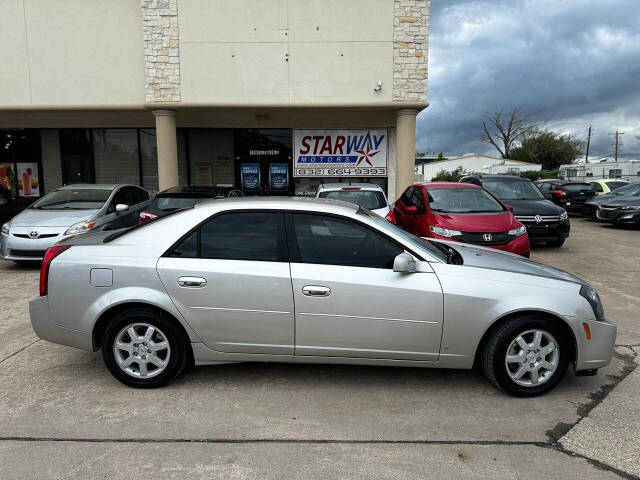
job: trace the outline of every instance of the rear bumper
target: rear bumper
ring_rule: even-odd
[[[577,372],[585,370],[596,369],[606,366],[610,363],[613,355],[617,330],[617,325],[606,321],[602,322],[593,320],[576,317],[565,317],[572,327],[576,338],[577,348],[577,355],[575,369]],[[587,339],[584,326],[583,324],[587,324],[591,335],[591,340]]]
[[[550,241],[564,239],[568,238],[570,233],[570,223],[568,220],[563,222],[543,224],[544,223],[524,223],[531,241]]]
[[[44,340],[59,344],[86,350],[93,351],[93,341],[91,333],[83,332],[59,326],[54,323],[51,313],[47,295],[35,298],[29,302],[29,311],[32,327],[37,336]]]

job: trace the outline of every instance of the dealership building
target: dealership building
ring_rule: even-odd
[[[180,184],[232,186],[251,194],[311,195],[320,182],[371,181],[383,186],[393,201],[413,179],[416,115],[427,106],[427,64],[429,0],[6,0],[0,6],[0,51],[4,62],[0,72],[0,187],[11,188],[17,195],[37,197],[63,185],[75,183],[133,183],[154,191]]]

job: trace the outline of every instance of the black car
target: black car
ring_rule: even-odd
[[[586,202],[585,203],[582,209],[582,215],[588,218],[596,220],[597,216],[597,212],[600,205],[628,197],[640,196],[640,184],[628,184],[607,194],[595,196]]]
[[[553,246],[561,246],[569,235],[570,231],[570,225],[567,213],[564,209],[547,200],[534,184],[529,180],[523,177],[506,175],[472,175],[461,178],[460,182],[476,184],[483,187],[512,209],[515,216],[527,229],[531,242],[544,242]]]
[[[540,180],[535,183],[538,187],[545,197],[572,213],[581,213],[584,203],[592,198],[597,194],[592,188],[591,184],[584,182],[576,182],[561,180]]]
[[[610,223],[616,225],[631,225],[640,226],[640,194],[629,196],[622,196],[612,199],[608,202],[600,204],[597,211],[596,216],[599,221]]]
[[[0,185],[0,226],[12,219],[15,216],[30,205],[36,199],[30,198],[26,198],[13,196],[12,192]]]
[[[188,207],[207,200],[236,197],[244,196],[243,192],[239,190],[227,187],[199,186],[178,186],[170,188],[158,193],[147,209],[140,213],[139,217],[139,221],[144,223],[165,215],[179,209]]]

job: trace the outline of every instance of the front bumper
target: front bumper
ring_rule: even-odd
[[[570,224],[569,220],[561,222],[547,223],[523,223],[527,229],[527,232],[531,241],[550,241],[564,239],[568,238],[570,233]]]
[[[29,235],[30,227],[15,227],[10,230],[9,235],[4,234],[0,234],[0,258],[17,261],[41,261],[47,248],[64,239],[69,237],[60,232],[60,228],[51,229],[39,228],[40,235],[48,235],[44,238],[38,238],[34,239],[17,237],[16,235]]]
[[[523,256],[529,259],[530,253],[530,242],[528,234],[524,234],[506,243],[502,244],[489,244],[466,242],[467,243],[495,249]],[[425,238],[432,238],[450,241],[461,241],[454,237],[447,237],[436,235],[430,232]]]
[[[577,351],[575,367],[576,372],[604,367],[610,363],[613,355],[617,330],[617,325],[606,321],[599,321],[575,317],[565,317],[573,329],[576,340]],[[584,324],[587,324],[591,335],[591,340],[587,340]]]
[[[41,296],[35,298],[29,302],[29,312],[32,326],[34,331],[39,338],[55,343],[86,350],[93,351],[93,345],[92,334],[88,332],[83,332],[59,326],[54,323],[51,313],[47,296]]]
[[[601,222],[614,224],[619,225],[631,225],[640,224],[640,210],[619,210],[615,212],[615,216],[605,215],[607,216],[603,218],[602,214],[598,210],[597,216],[597,220]]]

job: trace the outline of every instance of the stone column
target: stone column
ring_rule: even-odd
[[[416,117],[419,111],[415,109],[403,109],[396,112],[396,169],[395,196],[396,200],[414,180],[415,150],[416,126]]]
[[[172,110],[153,110],[156,124],[156,134],[158,165],[158,170],[159,190],[161,191],[178,185],[178,165],[177,144],[176,121],[176,112]]]

